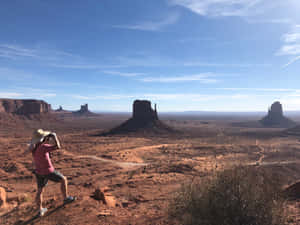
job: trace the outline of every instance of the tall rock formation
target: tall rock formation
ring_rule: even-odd
[[[157,114],[156,106],[156,104],[154,110],[151,106],[151,102],[146,100],[135,100],[133,104],[133,110],[132,117],[119,126],[114,128],[108,132],[103,134],[106,134],[104,135],[117,134],[121,134],[139,131],[137,132],[152,133],[158,133],[175,131],[160,121]]]
[[[135,100],[133,104],[133,111],[132,118],[139,121],[151,121],[158,120],[158,117],[156,109],[156,103],[155,105],[155,109],[153,110],[151,106],[151,102],[146,100]]]
[[[81,116],[92,116],[97,114],[90,112],[88,108],[88,104],[84,104],[83,106],[82,104],[80,110],[73,112],[74,115]]]
[[[283,115],[283,110],[282,106],[280,102],[277,101],[273,103],[269,109],[268,112],[267,116],[266,116],[260,121],[264,126],[277,127],[290,127],[295,125],[295,122],[287,118]]]
[[[0,99],[0,113],[10,113],[14,114],[23,115],[38,114],[47,113],[51,111],[51,105],[41,100],[25,100],[5,99]]]

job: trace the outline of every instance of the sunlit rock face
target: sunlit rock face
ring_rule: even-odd
[[[6,99],[0,99],[0,112],[5,113],[9,113],[22,115],[39,114],[43,113],[47,113],[51,111],[51,105],[44,101],[40,100],[26,100]]]

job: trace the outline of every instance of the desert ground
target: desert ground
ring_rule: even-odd
[[[159,118],[165,123],[179,132],[159,134],[143,132],[118,135],[101,135],[101,133],[121,123],[131,115],[127,114],[102,114],[98,116],[87,117],[59,116],[53,119],[20,118],[15,123],[13,118],[3,120],[0,132],[0,186],[4,188],[7,194],[7,205],[0,210],[0,224],[45,224],[49,225],[78,224],[172,224],[177,223],[168,218],[168,209],[171,199],[182,184],[190,182],[195,178],[200,179],[210,175],[216,171],[239,164],[266,168],[274,173],[278,174],[282,182],[282,188],[295,182],[300,179],[300,140],[298,135],[286,133],[284,129],[278,128],[270,128],[240,127],[235,124],[257,118],[237,118],[227,117],[221,118],[213,117],[164,115]],[[44,206],[50,210],[43,218],[36,218],[37,211],[34,201],[36,190],[36,182],[32,171],[31,154],[23,155],[30,140],[33,129],[42,128],[56,132],[62,144],[62,149],[52,153],[52,161],[55,168],[67,176],[69,183],[69,193],[79,198],[73,203],[63,206],[59,184],[49,181],[44,193]],[[290,215],[289,224],[300,224],[300,201],[295,200],[285,203]],[[104,193],[106,202],[95,199],[95,192],[98,188]]]

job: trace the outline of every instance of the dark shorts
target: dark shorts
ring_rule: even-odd
[[[46,186],[48,182],[48,180],[50,180],[56,182],[62,182],[60,181],[64,179],[64,176],[59,172],[55,170],[55,171],[52,172],[52,173],[45,175],[34,174],[36,175],[37,182],[37,186],[40,188],[42,188]]]

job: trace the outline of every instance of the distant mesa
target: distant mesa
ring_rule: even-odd
[[[174,130],[163,123],[159,120],[157,112],[156,103],[154,109],[152,109],[151,104],[151,102],[147,100],[135,100],[133,104],[133,110],[132,117],[119,126],[114,128],[108,132],[103,134],[105,135],[118,134],[123,134],[133,132],[157,133],[174,132]]]
[[[291,127],[295,125],[296,123],[283,115],[283,110],[282,106],[280,102],[277,101],[273,103],[268,111],[268,112],[267,116],[266,116],[260,120],[260,122],[263,126],[268,127]]]
[[[82,104],[80,110],[73,112],[72,113],[77,116],[92,116],[97,114],[90,112],[88,108],[88,104],[84,104],[83,106]]]
[[[26,100],[6,99],[0,99],[0,113],[7,113],[21,115],[41,114],[51,112],[51,105],[44,101],[40,100]]]
[[[62,112],[65,111],[62,106],[58,106],[60,107],[54,111],[58,112]]]

